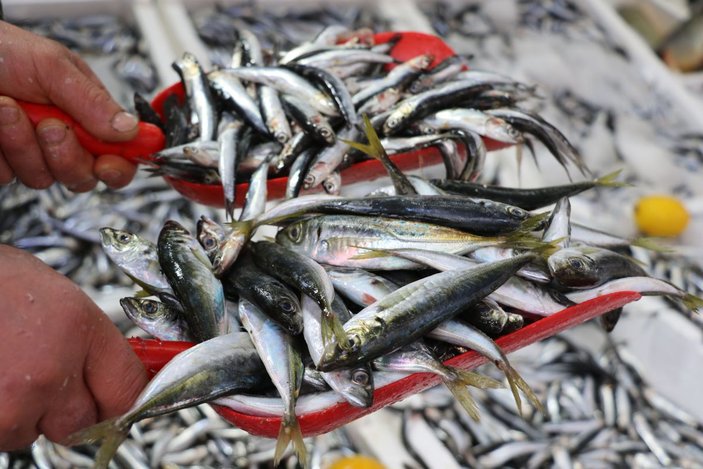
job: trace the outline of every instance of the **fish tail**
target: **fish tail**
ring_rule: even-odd
[[[278,466],[288,446],[292,441],[294,451],[300,463],[303,467],[307,467],[307,450],[304,443],[301,430],[297,418],[293,415],[291,416],[284,416],[281,425],[275,449],[274,458],[274,466]]]
[[[505,362],[498,362],[497,367],[505,373],[507,380],[517,406],[519,414],[523,417],[522,408],[522,402],[518,390],[521,390],[532,404],[540,413],[544,413],[544,407],[532,389],[509,363]]]
[[[528,232],[537,231],[543,229],[546,223],[549,218],[550,214],[549,212],[545,212],[531,215],[521,223],[520,228],[520,232]]]
[[[321,324],[321,328],[323,345],[325,348],[330,344],[335,343],[344,350],[350,350],[350,345],[342,325],[335,313],[330,308],[325,308],[322,313]]]
[[[694,312],[698,313],[703,307],[703,299],[691,294],[685,294],[681,300],[684,306]]]
[[[659,243],[655,238],[647,237],[639,237],[631,240],[631,245],[636,246],[656,252],[665,253],[672,253],[675,251],[670,248]]]
[[[503,384],[492,378],[473,372],[464,370],[450,366],[444,366],[445,372],[443,376],[444,383],[457,400],[472,418],[477,422],[480,417],[477,406],[468,389],[468,386],[484,389],[489,389],[502,388]]]
[[[552,245],[532,235],[530,229],[526,230],[520,229],[504,237],[503,237],[500,246],[505,247],[537,251],[539,253],[552,246]]]
[[[121,443],[125,440],[128,434],[131,424],[121,417],[115,417],[81,430],[69,436],[66,444],[70,446],[102,442],[96,455],[94,468],[99,469],[106,469]]]
[[[633,185],[629,183],[622,181],[618,181],[616,180],[622,172],[622,168],[600,177],[593,180],[594,185],[602,187],[632,187]]]

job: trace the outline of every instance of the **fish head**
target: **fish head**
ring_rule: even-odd
[[[164,304],[157,301],[147,299],[127,297],[120,299],[120,304],[128,317],[137,324],[148,323],[154,323],[168,321],[175,319],[175,313]]]
[[[291,224],[276,234],[276,242],[294,251],[308,253],[313,247],[317,245],[321,232],[321,227],[315,218],[305,220],[301,220]]]
[[[597,266],[593,259],[586,253],[581,250],[573,248],[563,248],[550,256],[547,261],[550,273],[561,285],[572,287],[583,287],[590,286],[597,282]]]
[[[220,242],[224,239],[225,235],[224,228],[214,221],[204,216],[201,216],[197,223],[197,238],[201,245],[210,256],[214,254],[219,247]]]
[[[364,333],[364,323],[349,327],[345,327],[345,331],[348,343],[347,348],[342,348],[335,340],[327,344],[321,357],[316,366],[318,370],[327,371],[348,366],[357,365],[365,349],[366,338],[369,335]]]
[[[336,136],[332,128],[328,125],[324,124],[319,124],[321,125],[317,126],[315,132],[319,138],[325,142],[329,145],[334,145],[336,140]]]
[[[218,244],[212,265],[214,274],[218,277],[222,276],[227,272],[237,259],[244,246],[249,239],[252,231],[250,222],[236,222],[231,224],[233,230],[226,237],[223,241]]]
[[[486,123],[486,135],[496,140],[509,143],[520,143],[524,141],[524,138],[521,132],[516,129],[505,121],[497,117],[491,117]]]
[[[106,227],[102,227],[99,231],[102,247],[107,252],[121,252],[130,251],[138,249],[140,243],[138,236],[123,230]]]
[[[344,388],[339,390],[346,400],[358,407],[370,407],[373,402],[374,385],[373,380],[373,374],[368,366],[360,366],[349,370],[349,384]]]

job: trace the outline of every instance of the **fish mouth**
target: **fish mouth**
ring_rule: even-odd
[[[366,408],[370,407],[373,403],[373,392],[359,387],[352,387],[347,389],[340,392],[342,395],[348,402],[356,407]]]

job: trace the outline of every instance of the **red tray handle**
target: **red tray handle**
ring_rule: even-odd
[[[70,116],[55,106],[21,101],[17,101],[35,127],[43,119],[52,118],[61,120],[73,129],[80,144],[90,153],[95,156],[107,154],[117,155],[136,163],[141,162],[164,148],[165,137],[160,128],[152,124],[142,122],[138,123],[139,130],[137,135],[134,139],[124,142],[107,142],[99,139],[90,134],[77,122]]]

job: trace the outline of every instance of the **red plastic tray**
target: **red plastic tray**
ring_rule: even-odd
[[[641,295],[635,292],[625,291],[605,295],[565,309],[553,315],[539,319],[512,333],[497,339],[497,344],[507,353],[514,351],[639,299]],[[312,436],[325,433],[404,398],[440,383],[440,378],[435,375],[427,373],[416,373],[375,390],[373,406],[364,409],[352,406],[344,402],[321,411],[297,416],[304,436]],[[176,354],[192,346],[190,342],[165,342],[157,340],[129,339],[131,345],[152,376],[166,364]],[[278,434],[281,421],[281,417],[267,417],[244,414],[221,406],[213,406],[219,414],[234,425],[254,435],[275,438]],[[470,351],[450,359],[445,363],[470,370],[488,361],[476,352]]]

